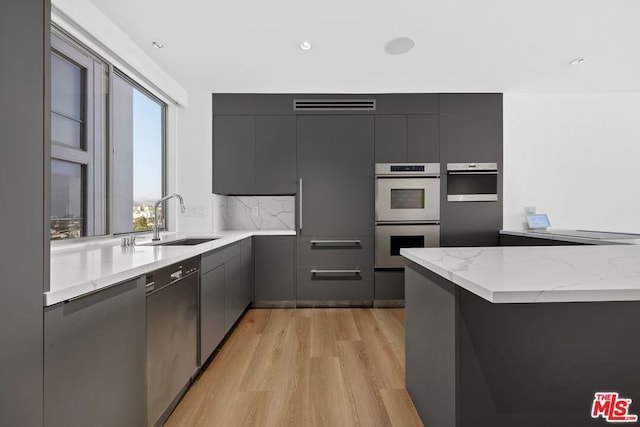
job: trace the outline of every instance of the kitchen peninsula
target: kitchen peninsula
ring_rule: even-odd
[[[450,426],[561,426],[566,427],[604,424],[603,418],[591,418],[595,392],[618,392],[621,398],[632,399],[628,414],[639,414],[640,384],[640,344],[637,339],[640,333],[640,246],[632,245],[573,246],[402,249],[401,254],[409,260],[406,269],[406,377],[407,389],[425,425]]]

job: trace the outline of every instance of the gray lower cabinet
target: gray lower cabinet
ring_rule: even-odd
[[[252,239],[248,238],[237,243],[203,254],[201,258],[200,299],[199,317],[200,321],[199,356],[199,365],[204,364],[253,299],[253,252]]]
[[[296,190],[296,121],[293,115],[284,116],[272,115],[259,116],[253,115],[215,115],[213,121],[213,192],[221,194],[294,194]]]
[[[225,266],[222,264],[215,268],[201,275],[200,284],[200,309],[199,311],[200,327],[199,366],[202,366],[214,351],[225,335]]]
[[[255,285],[255,293],[254,304],[260,306],[281,305],[285,306],[294,304],[295,298],[295,250],[296,236],[254,236],[255,267],[254,277]]]
[[[241,257],[237,256],[229,260],[225,263],[225,323],[225,333],[229,332],[248,304],[244,304],[244,289],[241,276]]]
[[[384,301],[397,301],[404,300],[405,296],[404,281],[404,271],[375,271],[375,293],[374,291],[375,300],[377,305],[384,305]]]
[[[146,350],[145,281],[142,277],[75,300],[55,305],[45,309],[44,322],[44,425],[49,427],[88,426],[128,426],[137,427],[146,425]]]
[[[374,298],[373,237],[365,236],[344,238],[313,238],[299,237],[297,247],[297,304],[301,306],[329,303],[339,305],[343,303],[350,305],[369,305]]]

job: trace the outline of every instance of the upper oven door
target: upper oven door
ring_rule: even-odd
[[[418,178],[400,177],[380,177],[376,179],[375,200],[375,220],[379,222],[392,221],[440,221],[440,177],[422,177]]]

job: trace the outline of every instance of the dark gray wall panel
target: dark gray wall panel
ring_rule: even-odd
[[[2,211],[0,234],[5,242],[11,242],[10,250],[3,250],[0,265],[2,276],[2,297],[0,301],[0,341],[3,347],[0,356],[0,426],[41,426],[43,421],[43,366],[43,291],[48,279],[48,215],[48,208],[45,204],[45,184],[48,180],[48,148],[49,100],[48,96],[49,50],[49,1],[38,0],[0,1],[0,55],[3,59],[0,69],[0,124],[2,143],[0,193],[5,201],[18,201],[17,207],[9,204]]]

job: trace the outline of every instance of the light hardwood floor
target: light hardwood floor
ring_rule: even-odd
[[[399,426],[423,426],[404,387],[404,309],[253,309],[248,311],[219,353],[190,389],[167,422],[166,426],[296,426]]]

